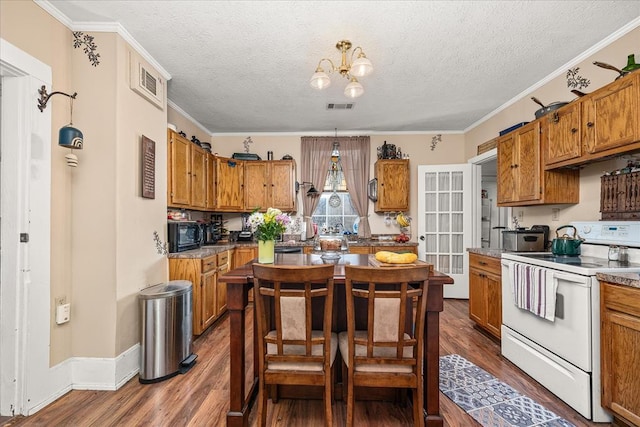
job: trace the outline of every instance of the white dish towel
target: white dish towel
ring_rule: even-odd
[[[509,269],[510,279],[512,286],[512,292],[515,305],[520,308],[527,310],[545,319],[553,322],[555,319],[555,313],[557,282],[552,279],[549,284],[546,279],[546,269],[526,264],[511,264]]]

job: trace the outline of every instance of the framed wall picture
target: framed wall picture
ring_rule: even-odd
[[[143,135],[142,137],[141,150],[141,168],[142,174],[141,178],[142,194],[142,198],[155,199],[155,142]]]

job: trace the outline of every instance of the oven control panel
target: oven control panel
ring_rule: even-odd
[[[640,247],[640,221],[597,221],[589,222],[578,221],[570,223],[576,228],[578,234],[581,238],[585,239],[585,243],[619,245],[634,247]]]

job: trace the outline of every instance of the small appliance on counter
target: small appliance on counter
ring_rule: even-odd
[[[250,214],[241,214],[242,229],[237,235],[237,241],[253,241],[253,233],[249,222],[249,218]]]
[[[546,246],[544,229],[532,229],[518,228],[513,230],[506,230],[502,231],[502,247],[505,251],[518,252],[543,252]]]
[[[214,245],[221,239],[222,233],[223,224],[222,215],[211,215],[211,222],[203,224],[204,239],[203,244],[206,245]]]
[[[172,253],[185,251],[200,248],[202,245],[204,239],[203,232],[203,227],[195,221],[168,221],[168,236],[169,252]]]

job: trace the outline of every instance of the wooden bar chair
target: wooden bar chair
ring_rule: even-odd
[[[283,384],[324,386],[324,395],[325,425],[332,426],[332,373],[331,369],[337,353],[338,343],[337,334],[331,332],[334,288],[334,265],[296,266],[280,266],[253,264],[254,282],[254,292],[257,321],[259,368],[259,399],[258,417],[261,427],[266,424],[267,395],[266,386]],[[311,306],[318,312],[314,316],[323,319],[313,330],[314,311]]]
[[[414,426],[423,426],[423,344],[429,265],[412,267],[385,268],[351,266],[347,265],[345,269],[345,283],[347,318],[347,331],[339,333],[339,345],[341,354],[347,369],[347,426],[354,426],[354,388],[358,386],[403,388],[412,389]],[[356,318],[366,317],[366,329],[356,330]],[[413,311],[412,304],[414,297],[417,301],[417,307]],[[365,310],[364,316],[359,312]]]

